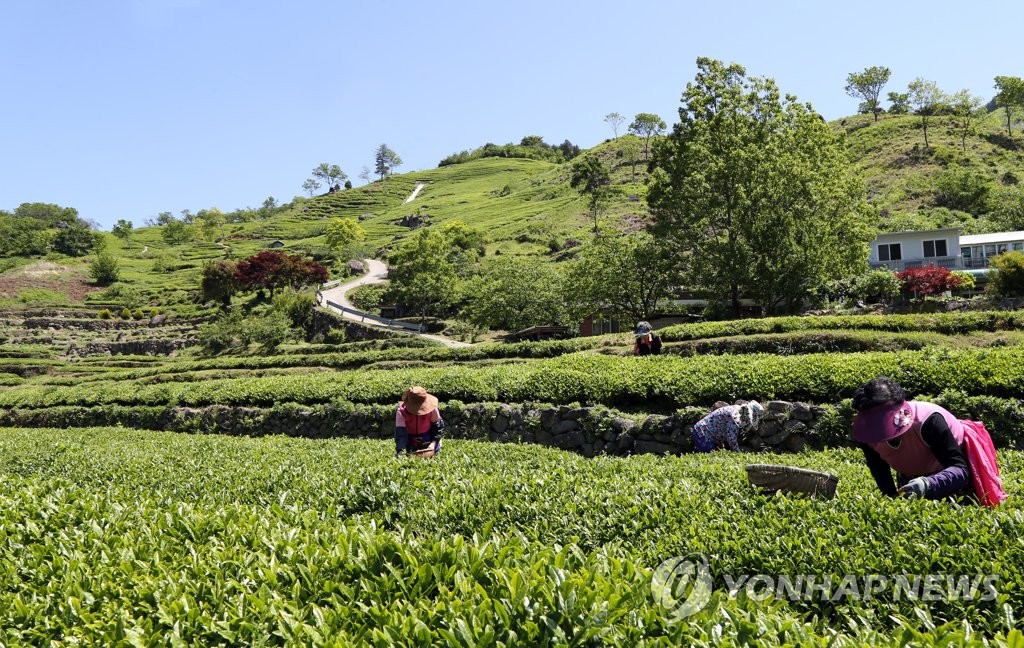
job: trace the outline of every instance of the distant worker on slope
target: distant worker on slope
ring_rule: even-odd
[[[924,401],[906,401],[903,389],[888,377],[878,377],[855,390],[852,405],[857,412],[853,424],[852,435],[863,450],[867,464],[879,489],[890,497],[904,496],[938,499],[950,496],[966,496],[992,508],[1007,498],[1000,480],[994,445],[982,422],[958,419],[945,408]],[[898,473],[894,484],[892,473],[893,469]]]
[[[444,422],[438,409],[438,399],[420,386],[414,386],[404,391],[396,413],[395,426],[396,457],[401,457],[404,453],[413,454],[421,458],[431,458],[439,454],[441,447],[441,438],[444,428]]]
[[[661,338],[653,332],[652,326],[647,321],[642,321],[638,323],[634,332],[635,340],[633,355],[657,355],[661,353],[662,343]]]

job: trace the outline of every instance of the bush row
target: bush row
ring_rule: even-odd
[[[247,439],[103,429],[6,431],[0,438],[0,529],[0,568],[8,577],[0,593],[0,627],[11,644],[350,645],[1019,645],[1024,638],[1014,627],[1024,588],[1019,509],[1012,499],[995,511],[928,501],[888,500],[878,493],[857,452],[839,451],[802,456],[793,463],[839,475],[839,497],[831,501],[759,495],[743,477],[748,455],[592,460],[534,447],[453,442],[436,462],[396,461],[385,442],[352,440],[312,443],[278,437]],[[996,597],[975,593],[923,600],[887,586],[866,596],[817,594],[774,601],[730,589],[729,579],[758,574],[772,576],[811,574],[840,593],[843,575],[994,575]],[[681,623],[651,583],[663,561],[705,556],[713,598]],[[1023,468],[1019,453],[1003,453],[1001,460],[1011,490]]]
[[[980,311],[928,314],[828,316],[796,316],[684,324],[667,327],[659,332],[666,341],[686,340],[761,333],[781,333],[802,330],[864,329],[896,332],[929,331],[947,334],[960,334],[975,331],[1015,330],[1024,328],[1024,311]]]
[[[393,435],[394,406],[337,401],[316,406],[285,401],[264,407],[211,405],[198,408],[137,405],[58,406],[42,409],[0,409],[0,427],[65,428],[112,426],[141,429],[248,436],[283,435],[310,438],[350,437],[361,438],[389,438]],[[606,453],[676,452],[689,450],[688,426],[709,412],[709,406],[683,406],[670,416],[630,413],[599,407],[577,407],[577,403],[559,405],[539,403],[468,403],[449,401],[442,403],[442,412],[452,435],[463,438],[502,441],[517,440],[566,448],[565,441],[555,442],[553,431],[569,432],[577,428],[548,423],[550,417],[579,421],[586,436],[571,448],[586,454],[599,453],[607,443]],[[947,390],[932,396],[925,394],[921,397],[944,406],[960,418],[983,421],[999,448],[1024,448],[1024,403],[1021,399],[969,395],[959,390]],[[838,403],[812,406],[813,416],[798,418],[806,423],[793,431],[802,437],[795,441],[780,433],[777,438],[745,439],[744,445],[754,449],[766,447],[801,449],[806,444],[815,448],[852,446],[850,434],[854,413],[848,399]],[[783,428],[779,423],[769,431],[767,423],[761,431],[761,438]],[[620,438],[635,428],[644,434],[632,434],[632,439]],[[604,437],[601,446],[593,448],[598,437]],[[633,439],[655,443],[633,444]],[[591,444],[589,453],[582,445]]]
[[[622,358],[582,353],[533,362],[474,367],[342,371],[295,375],[234,378],[198,382],[145,385],[123,380],[64,387],[24,385],[0,392],[0,408],[43,408],[64,405],[126,404],[200,406],[212,404],[266,406],[282,401],[309,404],[345,401],[360,403],[393,403],[408,385],[421,384],[441,398],[470,402],[507,402],[590,403],[618,407],[641,407],[653,411],[750,398],[832,403],[851,396],[854,389],[872,378],[886,374],[901,383],[911,394],[934,394],[947,390],[959,390],[970,396],[1019,397],[1024,391],[1024,347],[977,350],[934,350],[848,354],[814,354],[802,356],[745,355],[685,358],[667,356]]]

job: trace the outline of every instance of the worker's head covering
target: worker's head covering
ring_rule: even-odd
[[[406,412],[415,415],[424,415],[428,414],[438,406],[438,398],[430,394],[421,386],[414,386],[404,391],[402,395],[402,403],[404,404]]]
[[[754,430],[758,429],[759,425],[764,413],[764,408],[758,401],[753,400],[741,405],[732,406],[731,412],[734,422],[741,428],[745,428],[749,427]]]

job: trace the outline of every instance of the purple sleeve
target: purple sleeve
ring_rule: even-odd
[[[937,473],[926,477],[928,483],[928,487],[926,495],[927,499],[939,499],[963,489],[969,484],[969,473],[961,467],[957,466],[950,466]]]
[[[923,440],[932,450],[944,469],[927,477],[928,485],[926,497],[930,499],[940,499],[965,488],[971,483],[967,460],[961,448],[956,442],[944,418],[938,413],[934,413],[924,423],[921,431]]]

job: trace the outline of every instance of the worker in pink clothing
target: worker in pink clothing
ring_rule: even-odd
[[[891,498],[900,495],[933,499],[966,495],[987,506],[996,506],[1006,498],[1000,481],[994,446],[982,422],[958,419],[943,407],[923,401],[908,401],[902,388],[889,378],[879,376],[854,391],[852,404],[857,413],[853,425],[853,436],[863,450],[868,467],[879,489]],[[892,470],[898,473],[894,484]]]
[[[414,454],[422,458],[432,458],[441,451],[441,438],[444,428],[444,422],[438,409],[438,399],[420,386],[414,386],[404,391],[396,413],[395,426],[396,457],[400,457],[405,453]]]

